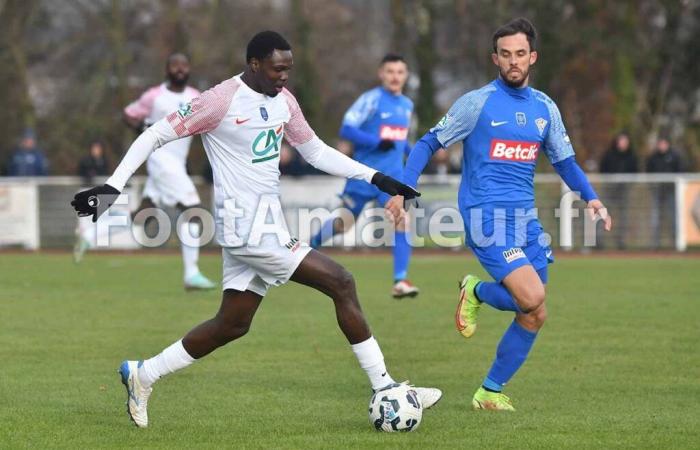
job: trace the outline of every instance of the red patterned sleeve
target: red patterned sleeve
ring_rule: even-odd
[[[308,142],[315,137],[315,133],[310,127],[303,114],[295,97],[286,88],[281,92],[285,95],[290,114],[290,119],[285,128],[285,137],[291,146],[295,147]]]
[[[170,114],[167,117],[168,122],[179,137],[187,136],[206,133],[212,131],[220,124],[229,108],[234,95],[239,86],[238,81],[232,78],[227,80],[204,92],[199,97],[195,98],[177,111]]]

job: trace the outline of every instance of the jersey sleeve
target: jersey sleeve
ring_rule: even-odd
[[[239,85],[235,79],[229,79],[206,91],[183,106],[178,110],[168,115],[167,120],[174,130],[178,137],[182,137],[206,133],[211,131],[218,127],[225,116],[228,110]]]
[[[429,131],[434,132],[441,145],[446,148],[454,143],[465,139],[474,129],[488,96],[496,89],[489,85],[483,88],[466,93],[455,102],[444,117]]]
[[[574,155],[574,150],[567,133],[559,110],[554,101],[546,95],[538,91],[538,99],[544,103],[548,109],[550,120],[546,132],[544,142],[544,152],[553,165],[568,158]]]
[[[362,94],[352,105],[346,112],[343,119],[343,125],[358,128],[372,116],[376,111],[379,101],[380,91],[376,90],[371,90]]]
[[[292,147],[297,147],[310,141],[317,135],[315,133],[306,120],[296,99],[291,92],[285,88],[282,92],[285,96],[290,115],[289,121],[285,127],[285,138]]]
[[[161,87],[157,86],[149,89],[142,94],[139,99],[131,103],[124,108],[124,114],[132,118],[142,121],[146,119],[152,112],[155,99],[158,95],[160,88]]]

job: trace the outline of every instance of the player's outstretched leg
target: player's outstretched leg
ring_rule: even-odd
[[[386,368],[382,352],[378,344],[372,335],[363,314],[358,300],[353,276],[342,266],[318,251],[312,250],[304,259],[293,274],[291,280],[318,290],[329,296],[334,302],[338,324],[349,342],[362,368],[369,378],[373,390],[378,390],[394,382]],[[426,408],[433,406],[440,398],[442,394],[440,390],[432,388],[416,388],[422,405]]]
[[[514,298],[519,310],[516,314],[516,318],[507,329],[498,346],[496,356],[491,368],[482,385],[473,397],[472,406],[476,409],[486,409],[515,411],[509,398],[502,393],[503,387],[514,375],[525,361],[535,341],[539,329],[543,326],[546,319],[545,288],[539,276],[532,266],[526,265],[515,270],[505,277],[503,283]]]
[[[225,289],[219,311],[213,318],[202,323],[190,331],[183,339],[176,342],[152,358],[142,361],[124,361],[119,370],[122,382],[127,389],[127,412],[134,423],[140,427],[148,426],[147,403],[152,391],[152,386],[159,378],[188,366],[198,359],[212,352],[217,348],[243,336],[247,333],[256,311],[263,297],[250,291],[243,292]]]
[[[394,284],[392,288],[392,296],[397,299],[408,297],[415,297],[419,294],[419,290],[408,278],[408,270],[412,249],[410,242],[410,235],[406,229],[404,221],[396,225],[395,236],[395,241],[393,249],[394,273]]]
[[[178,233],[181,238],[181,245],[184,273],[183,278],[185,290],[210,290],[216,288],[216,284],[201,273],[198,265],[199,255],[199,246],[188,246],[181,237],[188,236],[195,239],[201,234],[201,225],[198,218],[187,217],[188,211],[183,205],[178,204],[178,210],[183,211],[187,220],[182,220],[178,230]]]

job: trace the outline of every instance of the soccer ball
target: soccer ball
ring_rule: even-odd
[[[375,427],[377,431],[393,432],[400,431],[412,431],[419,427],[422,417],[422,406],[418,398],[416,391],[406,384],[392,384],[375,393],[370,400],[369,407],[369,420],[371,425]]]

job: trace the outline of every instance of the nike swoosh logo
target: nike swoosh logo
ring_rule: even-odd
[[[545,252],[547,253],[545,254],[546,258],[550,258],[552,254],[552,253],[550,250],[549,252]]]
[[[250,120],[250,118],[241,120],[242,119],[236,118],[236,121],[235,119],[236,124],[242,124]]]
[[[388,118],[392,116],[392,113],[380,113],[380,117],[383,119],[384,119]]]
[[[460,294],[460,299],[457,308],[456,319],[456,323],[458,331],[461,331],[465,329],[467,325],[466,324],[462,318],[460,313],[462,305],[466,299],[466,290],[462,290]]]
[[[509,121],[505,121],[497,122],[492,120],[491,122],[491,126],[494,127],[495,127],[509,123],[507,122]]]

